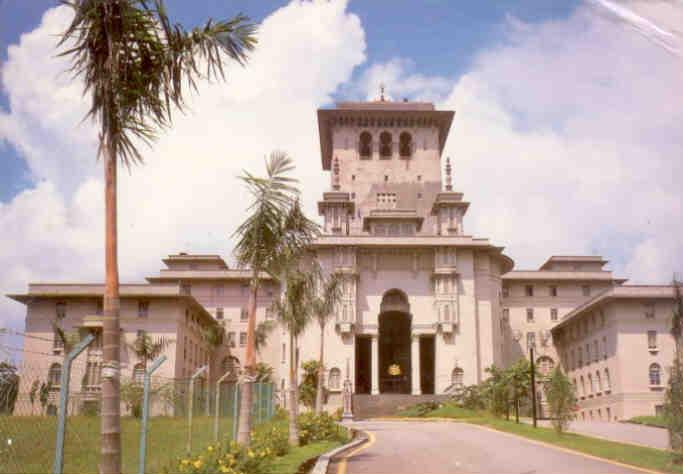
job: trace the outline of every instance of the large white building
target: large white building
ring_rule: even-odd
[[[350,379],[355,394],[381,395],[396,393],[411,395],[447,393],[458,387],[482,382],[490,365],[507,366],[534,348],[542,372],[560,363],[576,381],[581,418],[613,420],[654,413],[662,403],[666,375],[673,356],[673,341],[668,329],[674,301],[671,286],[629,286],[603,267],[607,262],[596,256],[552,256],[537,270],[514,270],[514,261],[487,239],[467,235],[464,223],[469,204],[452,184],[450,162],[442,166],[442,153],[454,115],[453,111],[438,111],[429,103],[379,101],[341,103],[335,108],[317,111],[323,169],[330,172],[330,189],[317,204],[323,220],[323,232],[312,248],[324,271],[343,274],[343,295],[334,323],[327,326],[325,360],[331,405],[338,404],[343,379]],[[189,255],[181,253],[163,260],[167,267],[143,285],[123,286],[122,329],[132,339],[138,331],[171,336],[175,342],[167,351],[171,361],[163,369],[168,377],[187,378],[198,366],[210,362],[214,380],[223,370],[244,359],[249,270],[229,268],[218,255]],[[50,347],[51,323],[58,316],[66,326],[96,329],[101,326],[101,285],[30,284],[28,293],[9,296],[27,304],[26,332],[43,338],[26,340],[27,353],[54,351],[56,360],[43,360],[46,372],[60,361],[59,348]],[[277,385],[285,389],[288,370],[289,338],[279,329],[272,332],[259,358],[274,367]],[[225,326],[229,338],[226,347],[214,352],[203,343],[197,328],[216,320]],[[315,324],[300,338],[299,361],[318,358],[319,328]],[[273,318],[268,306],[279,293],[279,283],[268,280],[259,295],[257,321]],[[127,355],[123,367],[132,373],[138,364]],[[97,363],[99,355],[95,347],[85,355]]]

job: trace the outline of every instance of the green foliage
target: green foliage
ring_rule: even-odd
[[[5,362],[0,362],[0,414],[11,414],[13,413],[19,389],[19,377],[16,366]]]
[[[471,385],[464,388],[454,395],[453,400],[461,407],[472,410],[478,410],[485,409],[487,405],[486,391],[482,385]]]
[[[135,353],[137,357],[146,368],[147,363],[151,362],[161,355],[168,346],[172,344],[174,340],[162,336],[153,338],[145,332],[143,332],[138,335],[133,343],[129,345],[130,349]]]
[[[272,463],[275,456],[268,448],[247,448],[233,441],[228,443],[220,443],[208,446],[205,451],[198,455],[180,458],[161,470],[161,474],[215,474],[219,473],[232,474],[270,474]]]
[[[39,397],[39,401],[41,406],[42,412],[45,413],[49,399],[49,394],[52,389],[52,385],[50,381],[41,383],[40,388],[38,393]]]
[[[628,423],[639,424],[649,426],[664,428],[668,428],[667,419],[664,415],[656,415],[654,416],[637,416],[627,420]]]
[[[320,366],[318,360],[308,360],[310,361],[303,362],[301,366],[304,373],[299,388],[299,401],[309,408],[313,408],[315,405],[315,401],[317,389],[317,379],[318,371]]]
[[[143,385],[134,381],[120,383],[120,393],[121,401],[125,404],[127,408],[131,413],[132,416],[136,418],[140,418],[142,414],[142,405],[144,393],[144,389]]]
[[[301,446],[314,442],[328,440],[335,440],[342,441],[346,440],[348,436],[345,429],[337,423],[333,417],[325,412],[318,414],[310,411],[300,414],[297,420],[297,424],[299,431],[299,441]]]
[[[567,430],[574,413],[576,405],[575,388],[567,376],[562,371],[560,367],[556,367],[551,374],[545,385],[545,390],[553,426],[556,432],[559,434]]]
[[[672,324],[671,333],[674,339],[675,345],[674,361],[672,366],[666,393],[666,401],[664,409],[665,417],[669,434],[671,447],[675,454],[675,462],[683,464],[683,353],[680,346],[683,328],[683,294],[681,290],[681,283],[674,278],[673,282],[675,302],[672,320]]]
[[[258,353],[261,349],[266,346],[267,339],[270,334],[275,327],[274,321],[267,320],[261,322],[257,324],[255,331],[255,348]]]
[[[252,449],[257,451],[262,450],[267,450],[277,456],[282,456],[288,453],[290,449],[288,437],[288,427],[286,423],[286,415],[283,419],[268,423],[263,423],[259,425],[253,430],[251,444]]]
[[[273,367],[263,362],[258,362],[255,367],[255,374],[256,378],[259,382],[272,383],[274,379],[272,379],[274,371]]]
[[[429,401],[425,402],[422,402],[411,406],[402,411],[402,416],[408,416],[423,417],[429,413],[437,409],[441,406],[441,403],[434,401]]]
[[[490,375],[488,379],[483,382],[484,390],[484,397],[487,402],[489,411],[496,416],[501,416],[509,414],[510,404],[509,372],[493,365],[485,370]]]

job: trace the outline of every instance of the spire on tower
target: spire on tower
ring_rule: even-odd
[[[448,157],[447,156],[445,169],[446,173],[446,183],[445,187],[446,191],[452,191],[452,181],[451,170],[452,170],[450,162],[450,157]]]
[[[332,183],[333,190],[339,190],[340,188],[340,169],[338,157],[335,156],[333,166],[333,185]]]
[[[384,83],[381,83],[380,86],[380,101],[384,102],[385,100],[384,91],[385,93],[385,87]]]

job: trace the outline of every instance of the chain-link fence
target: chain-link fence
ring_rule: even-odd
[[[52,353],[27,354],[25,349],[4,347],[5,351],[12,350],[11,359],[0,363],[0,474],[54,472],[59,434],[60,397],[65,394],[65,427],[63,439],[63,474],[97,473],[100,454],[100,396],[99,363],[85,353],[69,364],[65,355]],[[121,379],[121,435],[123,472],[129,474],[140,473],[141,453],[145,452],[144,472],[157,472],[176,458],[188,452],[198,452],[217,440],[230,439],[236,431],[240,387],[234,379],[225,376],[220,383],[208,383],[205,375],[186,380],[150,375],[147,391],[148,407],[145,442],[141,443],[144,423],[145,373],[141,372]],[[269,383],[254,383],[253,409],[254,424],[267,420],[273,415],[273,385]]]

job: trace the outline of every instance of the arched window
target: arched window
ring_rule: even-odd
[[[133,372],[133,378],[134,382],[141,384],[144,382],[145,369],[143,364],[140,363],[135,365]]]
[[[449,322],[450,320],[450,307],[448,304],[444,306],[444,321]]]
[[[407,132],[402,132],[399,137],[399,153],[402,158],[408,158],[412,156],[413,150],[413,143],[411,134]]]
[[[588,393],[593,394],[595,391],[594,382],[591,374],[588,374],[588,383],[590,392]]]
[[[223,358],[221,366],[223,374],[230,372],[235,372],[239,370],[240,364],[239,359],[233,356],[227,356]]]
[[[369,159],[372,155],[372,136],[369,132],[365,131],[360,134],[359,147],[359,153],[361,158]]]
[[[597,388],[598,392],[602,392],[602,382],[601,377],[599,371],[596,371],[596,380]]]
[[[60,386],[61,382],[62,366],[58,363],[54,363],[49,367],[48,378],[48,382],[53,386]]]
[[[585,396],[586,394],[586,390],[584,377],[582,376],[580,377],[581,389],[581,396]]]
[[[554,368],[555,364],[553,359],[547,356],[542,356],[538,358],[536,363],[539,371],[543,376],[549,376]]]
[[[385,131],[380,134],[380,158],[385,158],[383,159],[391,158],[392,154],[392,137],[390,133]]]
[[[652,363],[649,368],[649,379],[650,385],[657,386],[661,385],[661,367],[656,363]]]
[[[340,369],[335,367],[330,370],[328,384],[328,388],[332,390],[339,390],[341,387],[341,373]]]
[[[610,378],[609,369],[605,368],[604,373],[604,387],[605,391],[607,391],[611,390],[610,382]]]
[[[464,384],[464,372],[462,368],[457,367],[453,369],[452,374],[452,383],[457,389],[463,388]]]

